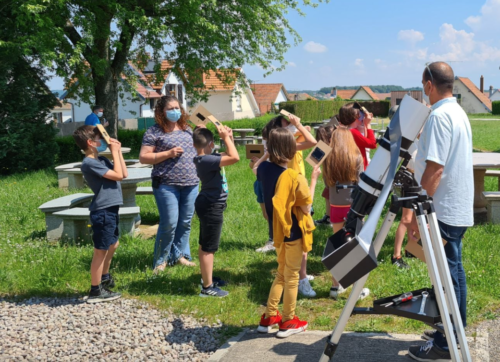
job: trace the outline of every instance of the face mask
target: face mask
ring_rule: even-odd
[[[296,134],[298,130],[294,125],[291,124],[287,126],[286,129],[287,129],[294,135]]]
[[[181,109],[175,109],[171,110],[167,110],[166,113],[166,118],[171,122],[176,122],[180,119],[182,114],[180,110]]]
[[[106,150],[108,146],[108,145],[104,139],[100,139],[100,146],[96,147],[97,151],[100,153]]]
[[[97,115],[100,119],[103,115],[103,112],[98,112]]]

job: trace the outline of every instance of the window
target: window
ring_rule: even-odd
[[[453,95],[457,100],[457,102],[460,106],[461,104],[461,94],[453,94]]]
[[[150,109],[153,110],[155,106],[155,99],[152,99],[151,97],[150,102]]]
[[[166,88],[166,95],[176,96],[175,95],[175,84],[168,84]]]
[[[55,123],[63,123],[62,116],[62,112],[54,112],[52,113],[53,117]]]
[[[183,100],[183,88],[182,84],[178,84],[177,87],[177,97],[179,101],[181,104],[182,106]]]
[[[397,98],[396,101],[396,105],[398,105],[399,106],[402,101],[402,98]]]

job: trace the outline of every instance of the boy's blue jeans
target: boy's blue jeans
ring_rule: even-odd
[[[466,277],[462,262],[462,239],[468,227],[460,227],[448,225],[438,220],[438,222],[442,238],[448,242],[444,247],[453,284],[458,305],[464,328],[466,325],[466,300],[467,294]],[[435,334],[434,344],[443,349],[448,350],[448,345],[445,336],[441,333],[437,332]]]
[[[153,188],[153,192],[159,212],[160,220],[155,244],[154,257],[154,267],[158,266],[164,263],[171,265],[175,264],[181,256],[191,261],[189,243],[189,238],[191,227],[191,222],[194,212],[194,206],[196,198],[198,194],[198,185],[192,186],[184,186],[160,185],[160,188]]]

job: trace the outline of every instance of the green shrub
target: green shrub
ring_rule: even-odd
[[[121,142],[123,147],[131,147],[131,153],[135,154],[139,152],[142,144],[142,140],[145,132],[145,130],[118,130],[118,140]]]
[[[492,114],[496,115],[500,115],[500,101],[493,101],[492,104]]]
[[[313,122],[318,122],[324,120],[329,119],[338,112],[343,105],[354,102],[353,100],[322,100],[320,101],[313,101],[309,102],[303,101],[295,101],[283,102],[279,104],[280,110],[284,109],[300,117],[304,123]],[[384,100],[379,101],[357,101],[360,105],[365,107],[376,116],[381,117],[387,117],[390,106],[390,101]]]
[[[63,137],[58,137],[55,139],[57,144],[59,148],[58,152],[55,157],[55,164],[58,165],[76,162],[81,161],[84,157],[79,148],[76,144],[72,136],[65,136]]]

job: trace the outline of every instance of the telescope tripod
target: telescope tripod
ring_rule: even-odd
[[[338,346],[340,338],[351,314],[391,314],[422,321],[446,335],[452,361],[472,362],[472,361],[450,274],[438,223],[435,213],[432,198],[421,194],[421,188],[410,173],[403,168],[397,172],[395,180],[395,187],[400,188],[402,197],[392,196],[390,208],[373,243],[375,254],[378,255],[380,251],[398,212],[404,207],[412,209],[416,216],[429,275],[434,290],[424,289],[413,292],[413,300],[398,305],[386,306],[387,302],[391,302],[394,297],[390,297],[375,301],[373,308],[354,308],[359,296],[369,276],[369,273],[364,276],[354,283],[350,294],[342,312],[332,333],[327,339],[326,347],[319,362],[327,362],[332,358]],[[460,346],[460,351],[456,343],[455,330]],[[437,325],[438,321],[443,323],[443,328]],[[430,294],[424,298],[425,292]]]

